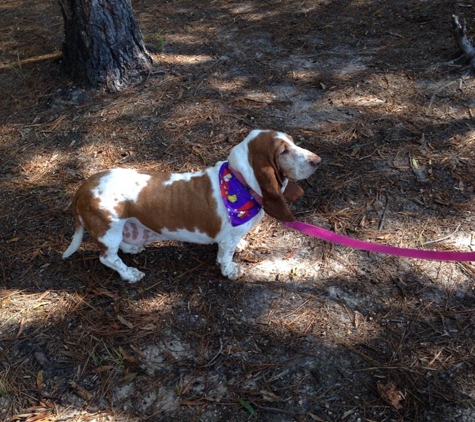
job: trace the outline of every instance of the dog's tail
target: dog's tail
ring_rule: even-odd
[[[72,255],[73,253],[77,251],[82,242],[84,233],[84,225],[82,224],[78,221],[75,232],[72,239],[71,243],[65,252],[63,253],[62,258],[65,259]]]
[[[82,242],[84,234],[84,226],[80,217],[78,214],[76,205],[77,203],[77,196],[74,196],[72,203],[72,212],[74,217],[75,223],[75,232],[72,239],[71,243],[67,249],[62,255],[62,258],[65,259],[72,255],[78,249]]]

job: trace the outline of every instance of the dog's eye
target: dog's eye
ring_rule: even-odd
[[[281,153],[281,155],[284,155],[289,153],[289,151],[286,147]]]

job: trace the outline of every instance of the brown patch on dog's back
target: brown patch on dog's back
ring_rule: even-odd
[[[170,174],[164,173],[144,173],[152,176],[146,187],[141,190],[136,203],[131,201],[120,203],[120,213],[124,218],[135,217],[143,224],[159,234],[165,228],[170,231],[176,231],[180,229],[184,229],[192,232],[197,230],[215,239],[221,229],[222,221],[217,212],[217,204],[212,192],[212,185],[208,175],[194,176],[187,180],[177,180],[169,184],[165,184],[170,178]]]

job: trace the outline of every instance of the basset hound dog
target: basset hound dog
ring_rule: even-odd
[[[63,254],[63,260],[73,254],[81,245],[85,228],[100,249],[100,262],[119,273],[122,279],[132,284],[142,279],[144,273],[135,268],[126,266],[118,254],[119,249],[126,253],[136,254],[144,250],[144,245],[161,240],[174,240],[205,244],[218,243],[217,262],[220,266],[222,275],[231,279],[237,279],[241,274],[239,265],[233,262],[233,255],[241,240],[264,216],[264,212],[281,221],[295,221],[286,200],[296,201],[304,192],[294,181],[308,178],[313,174],[321,160],[319,156],[296,145],[290,136],[284,133],[270,130],[253,130],[242,142],[232,148],[227,161],[221,161],[202,171],[186,173],[168,173],[119,168],[102,171],[90,177],[78,189],[72,201],[72,211],[75,223],[75,232],[70,245]]]

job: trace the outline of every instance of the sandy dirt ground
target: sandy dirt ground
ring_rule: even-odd
[[[87,237],[80,250],[67,261],[60,259],[74,231],[69,202],[80,183],[96,171],[115,166],[177,171],[198,170],[224,158],[254,128],[270,128],[290,133],[299,145],[317,152],[324,161],[313,177],[301,183],[306,195],[291,207],[297,218],[358,239],[404,247],[471,251],[474,246],[475,84],[453,37],[451,15],[459,15],[475,32],[475,7],[469,2],[406,0],[395,2],[355,0],[207,1],[133,1],[133,6],[155,64],[154,73],[142,83],[114,96],[84,91],[61,73],[62,16],[56,2],[3,0],[0,11],[0,419],[7,421],[266,421],[270,422],[475,421],[475,268],[471,263],[422,261],[368,253],[330,244],[293,232],[268,216],[247,238],[250,246],[235,257],[243,263],[245,275],[235,282],[223,278],[215,264],[216,247],[168,242],[153,245],[141,254],[123,258],[147,274],[141,282],[131,287],[98,261],[97,248]]]

